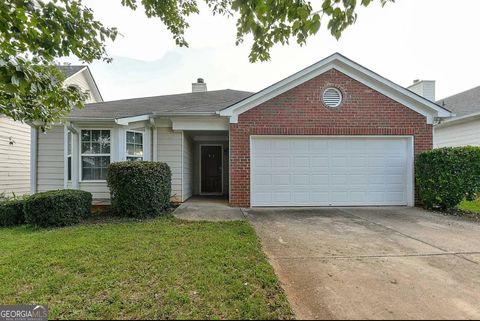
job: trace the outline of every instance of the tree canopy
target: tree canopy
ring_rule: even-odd
[[[86,94],[72,88],[65,88],[62,75],[55,66],[55,59],[74,55],[85,64],[100,59],[110,61],[106,49],[107,40],[114,41],[119,31],[114,27],[106,27],[94,17],[94,12],[83,4],[81,0],[3,0],[0,4],[0,113],[16,120],[47,124],[58,121],[76,107],[81,109],[86,98]],[[358,5],[369,6],[374,0],[322,0],[317,2],[318,8],[309,1],[301,0],[204,0],[212,14],[237,18],[235,41],[237,45],[243,44],[246,37],[251,36],[253,40],[249,56],[251,62],[270,60],[270,50],[276,44],[286,45],[293,40],[302,45],[306,44],[307,39],[318,32],[322,24],[338,39],[346,28],[356,22]],[[188,17],[199,12],[198,0],[120,0],[122,5],[133,10],[144,10],[147,17],[160,19],[169,31],[178,46],[188,47],[185,31],[189,28]],[[394,0],[376,0],[383,5]]]

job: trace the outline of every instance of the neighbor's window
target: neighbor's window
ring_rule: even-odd
[[[107,175],[107,167],[110,163],[111,143],[111,134],[110,130],[81,130],[81,158],[82,180],[105,180]]]
[[[67,134],[67,143],[68,147],[67,152],[67,170],[68,180],[71,181],[72,177],[72,134],[70,130],[69,130]]]
[[[126,133],[126,159],[129,161],[134,161],[143,160],[143,133],[140,132],[128,131]]]

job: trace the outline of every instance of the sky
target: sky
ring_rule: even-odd
[[[83,0],[84,4],[93,9],[96,18],[109,27],[117,27],[121,34],[116,41],[107,45],[107,52],[114,60],[110,64],[99,61],[93,63],[90,67],[105,101],[128,98],[190,92],[192,83],[199,77],[204,78],[209,90],[228,89],[258,91],[334,53],[339,52],[360,64],[405,87],[413,83],[413,79],[436,80],[437,100],[480,85],[480,37],[479,0],[398,0],[382,8],[378,0],[369,7],[359,9],[357,22],[346,30],[338,41],[330,35],[324,24],[316,35],[308,40],[307,45],[300,47],[293,42],[287,46],[277,45],[271,52],[271,60],[267,62],[249,63],[248,56],[251,43],[250,38],[239,46],[235,45],[235,19],[212,15],[200,0],[201,14],[189,17],[190,29],[185,33],[190,48],[180,48],[176,46],[169,32],[159,20],[147,18],[141,10],[135,12],[121,6],[121,0]],[[75,58],[71,57],[62,62],[79,63]]]

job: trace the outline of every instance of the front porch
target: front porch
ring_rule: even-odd
[[[190,221],[233,221],[244,220],[244,216],[242,210],[239,208],[230,207],[228,200],[225,196],[193,196],[183,203],[175,210],[174,215],[177,218]]]
[[[182,203],[196,196],[213,196],[209,200],[221,199],[225,200],[228,204],[229,188],[229,140],[228,131],[183,131],[182,162]]]

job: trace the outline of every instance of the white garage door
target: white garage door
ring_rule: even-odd
[[[413,155],[411,138],[377,137],[373,138],[359,137],[290,137],[251,136],[251,206],[356,206],[379,205],[413,205]]]

